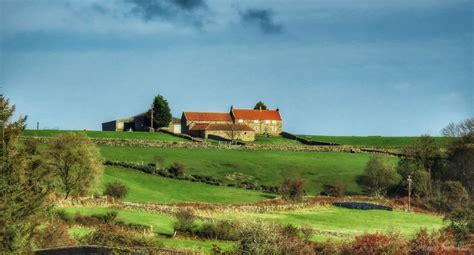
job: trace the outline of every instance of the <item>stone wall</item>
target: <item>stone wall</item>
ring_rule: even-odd
[[[252,128],[254,130],[256,134],[261,134],[278,135],[283,132],[282,131],[282,121],[273,120],[242,120],[237,119],[236,118],[235,123],[240,124],[245,124]]]
[[[226,140],[233,140],[250,141],[254,141],[255,139],[255,132],[251,131],[232,131],[212,130],[206,130],[204,136],[204,138],[211,138],[214,136],[220,137],[225,139]]]

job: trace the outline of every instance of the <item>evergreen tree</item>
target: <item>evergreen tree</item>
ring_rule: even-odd
[[[13,253],[28,253],[31,249],[31,241],[33,232],[49,208],[48,198],[49,194],[53,191],[52,178],[44,163],[41,159],[29,154],[28,150],[22,149],[18,146],[17,141],[21,132],[25,127],[25,122],[26,118],[22,117],[14,122],[11,119],[16,107],[9,105],[9,101],[2,95],[0,95],[0,124],[2,128],[1,132],[2,138],[0,158],[0,253],[10,254]]]
[[[167,101],[163,96],[159,95],[154,98],[153,107],[153,128],[158,129],[156,128],[166,127],[169,125],[172,119],[172,115],[171,115],[169,106]],[[146,117],[147,123],[151,123],[151,110],[149,110],[146,115]]]
[[[260,101],[258,102],[257,102],[254,108],[254,110],[267,110],[267,106],[261,101]]]

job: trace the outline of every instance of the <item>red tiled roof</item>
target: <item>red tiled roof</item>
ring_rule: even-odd
[[[185,118],[189,121],[232,121],[231,115],[228,113],[224,113],[204,112],[184,112]]]
[[[252,128],[244,124],[210,124],[204,129],[206,130],[221,131],[219,130],[226,131],[254,131]]]
[[[238,119],[249,120],[282,120],[279,111],[275,110],[260,110],[240,109],[235,109],[235,107],[232,111],[234,117],[238,120]]]
[[[195,124],[197,125],[193,125],[189,130],[195,131],[199,131],[204,130],[210,125],[208,124]]]

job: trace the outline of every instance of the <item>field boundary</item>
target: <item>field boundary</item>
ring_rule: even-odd
[[[283,137],[289,139],[298,141],[305,145],[316,146],[322,146],[320,145],[327,146],[341,146],[341,144],[324,142],[308,140],[295,135],[287,132],[282,132],[281,135]]]

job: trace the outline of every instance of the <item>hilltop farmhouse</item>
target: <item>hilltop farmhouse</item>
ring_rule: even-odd
[[[254,141],[256,134],[279,135],[282,131],[282,119],[279,110],[262,110],[238,109],[231,107],[230,112],[183,112],[181,119],[181,131],[188,134],[196,137],[200,137],[205,139],[210,138],[216,139],[221,138],[228,140]]]
[[[180,120],[175,117],[166,129],[174,133],[182,133],[205,139],[210,138],[220,140],[231,140],[254,141],[256,135],[279,135],[282,131],[282,120],[279,109],[269,110],[238,109],[231,107],[229,112],[183,112]],[[144,113],[132,117],[106,122],[102,124],[102,130],[107,131],[145,131],[149,129],[149,125],[145,122]]]

